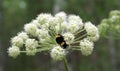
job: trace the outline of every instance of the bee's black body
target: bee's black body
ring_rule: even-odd
[[[63,40],[64,44],[63,46],[62,44],[63,48],[67,48],[68,44],[64,41]]]
[[[56,37],[56,42],[59,44],[61,44],[64,40],[63,36],[59,34],[57,34]]]
[[[64,48],[65,48],[69,45],[64,41],[64,37],[62,35],[58,34],[56,36],[56,42],[61,46]]]

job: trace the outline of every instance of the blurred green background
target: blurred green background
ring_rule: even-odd
[[[64,71],[63,66],[64,65],[60,62],[54,63],[50,57],[48,53],[49,53],[49,51],[47,52],[39,53],[35,56],[26,56],[25,54],[21,54],[17,59],[14,59],[8,56],[7,51],[7,49],[10,45],[10,38],[16,35],[19,31],[23,30],[23,28],[24,24],[28,23],[38,15],[38,14],[43,13],[50,13],[54,14],[60,11],[64,11],[68,14],[75,14],[80,16],[83,20],[84,21],[90,21],[93,23],[97,25],[100,23],[103,18],[107,18],[111,10],[120,10],[120,0],[0,0],[0,71]],[[71,71],[120,71],[120,40],[111,40],[114,42],[111,44],[109,41],[109,39],[101,38],[95,45],[94,51],[93,51],[92,55],[86,57],[86,56],[81,55],[81,52],[75,52],[77,51],[71,52],[69,53],[67,57],[68,61]]]

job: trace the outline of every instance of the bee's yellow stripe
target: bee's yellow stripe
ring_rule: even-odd
[[[59,35],[54,36],[57,38],[61,36]]]
[[[64,42],[62,42],[61,45],[62,46],[66,43]]]

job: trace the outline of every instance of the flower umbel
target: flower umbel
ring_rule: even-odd
[[[85,22],[87,23],[82,22],[82,20],[79,16],[75,15],[66,15],[66,13],[62,12],[60,12],[53,16],[50,14],[45,14],[43,13],[39,15],[38,16],[36,19],[32,20],[32,22],[28,23],[24,26],[24,30],[21,32],[16,36],[11,39],[11,43],[12,47],[8,48],[9,56],[16,58],[20,53],[26,53],[28,55],[35,55],[37,52],[48,51],[49,49],[51,57],[52,58],[55,60],[62,60],[66,55],[69,50],[78,50],[82,52],[82,54],[86,56],[91,54],[93,50],[94,46],[94,42],[98,40],[99,36],[99,31],[97,27],[90,22]],[[23,47],[25,48],[22,48]]]

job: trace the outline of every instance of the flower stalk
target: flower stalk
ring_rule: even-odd
[[[67,61],[65,57],[64,56],[63,60],[65,68],[66,71],[69,71],[69,69]]]

